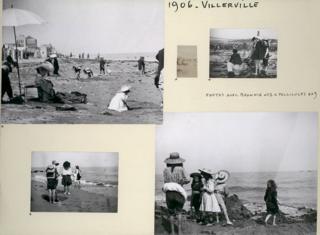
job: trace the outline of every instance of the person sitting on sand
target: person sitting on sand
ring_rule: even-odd
[[[100,72],[100,74],[105,74],[105,66],[106,62],[102,56],[99,62]]]
[[[215,181],[215,188],[214,193],[219,204],[223,212],[228,225],[232,225],[233,223],[230,221],[225,203],[225,198],[228,194],[226,183],[230,175],[229,172],[222,170],[216,174]]]
[[[203,225],[212,226],[213,224],[213,213],[216,213],[216,217],[217,223],[219,222],[218,213],[221,211],[217,200],[214,193],[214,187],[213,174],[214,174],[211,170],[207,169],[202,169],[200,170],[199,170],[201,174],[204,179],[204,186],[202,189],[202,199],[200,207],[200,211],[202,212],[202,219],[201,224]]]
[[[266,204],[267,211],[267,215],[265,219],[265,224],[267,224],[271,216],[273,216],[273,223],[274,227],[276,224],[276,214],[280,213],[279,212],[279,210],[277,198],[277,186],[274,180],[268,180],[267,184],[267,188],[265,193],[264,200]]]
[[[141,70],[141,75],[144,75],[145,73],[145,61],[143,56],[141,56],[138,61],[138,68],[140,72]]]
[[[47,167],[45,171],[46,173],[47,183],[47,187],[49,194],[49,203],[54,203],[58,201],[57,198],[56,188],[58,184],[58,176],[59,176],[56,166],[60,164],[55,162],[57,161],[52,161],[52,164]]]
[[[64,194],[70,195],[70,185],[72,185],[72,181],[71,177],[72,173],[70,162],[66,161],[63,163],[62,178],[62,185],[64,185]]]
[[[191,211],[191,218],[194,219],[199,222],[200,216],[199,211],[201,203],[201,189],[203,188],[202,177],[200,173],[196,172],[190,175],[191,178],[193,178],[191,185],[192,192],[191,197],[190,203]]]
[[[230,59],[228,63],[227,61],[227,65],[228,77],[230,77],[239,76],[241,71],[241,67],[242,61],[241,57],[237,50],[238,49],[233,49],[233,54],[232,54]]]
[[[170,154],[169,158],[164,161],[167,166],[163,171],[164,183],[163,190],[166,196],[166,202],[169,213],[169,218],[171,230],[171,234],[174,234],[174,217],[177,216],[178,218],[178,234],[182,233],[181,232],[182,226],[182,215],[181,213],[184,205],[187,199],[187,194],[182,186],[189,183],[191,181],[187,177],[187,175],[183,167],[184,159],[180,157],[179,153],[175,152]]]
[[[75,178],[76,186],[77,184],[79,188],[80,186],[80,182],[81,176],[80,172],[81,172],[79,167],[78,164],[75,168],[75,172],[74,176],[75,174]]]
[[[130,91],[131,87],[127,85],[123,85],[121,88],[115,95],[111,100],[108,107],[109,110],[113,110],[119,112],[130,110],[130,108],[127,103],[128,95]]]

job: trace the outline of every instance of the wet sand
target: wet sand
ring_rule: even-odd
[[[56,92],[69,92],[76,91],[87,94],[87,104],[71,104],[78,110],[74,111],[57,111],[56,107],[62,104],[46,103],[31,100],[37,97],[37,90],[34,88],[28,89],[27,102],[21,105],[15,104],[1,104],[1,123],[64,123],[68,124],[77,123],[100,124],[106,123],[151,124],[162,124],[161,92],[154,85],[154,79],[157,66],[157,62],[146,62],[146,75],[141,75],[138,70],[136,61],[111,61],[106,69],[110,69],[112,74],[103,75],[99,75],[99,62],[96,60],[59,58],[60,71],[59,69],[60,77],[51,76],[47,78],[53,83]],[[120,113],[111,111],[109,115],[103,115],[100,113],[106,109],[111,99],[124,83],[132,86],[132,91],[129,95],[128,104],[133,110]],[[22,63],[20,70],[22,85],[22,93],[24,93],[23,86],[33,84],[36,76],[35,67],[40,63],[36,62]],[[82,71],[80,80],[77,80],[74,72],[72,68],[75,65],[83,65],[83,68],[90,67],[94,72],[94,77],[89,79]],[[15,95],[19,95],[18,80],[15,68],[14,71],[10,76],[13,89]]]
[[[63,186],[59,185],[57,189],[59,202],[55,204],[50,204],[48,201],[48,193],[46,184],[36,181],[31,180],[31,212],[87,212],[116,213],[117,211],[118,200],[117,197],[117,188],[106,188],[106,195],[91,193],[72,186],[70,190],[71,194],[67,195],[63,194]]]

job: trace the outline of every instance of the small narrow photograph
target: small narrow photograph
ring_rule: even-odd
[[[277,78],[277,60],[278,42],[276,33],[274,31],[267,29],[210,29],[210,63],[209,67],[210,78]]]
[[[31,212],[86,212],[115,213],[118,211],[118,153],[104,152],[32,152],[31,163]]]
[[[163,79],[162,70],[164,66],[164,7],[163,0],[94,0],[88,1],[80,0],[3,0],[2,7],[2,62],[1,123],[38,124],[161,124],[163,119],[163,101],[162,97],[163,87]]]
[[[177,49],[177,76],[178,78],[185,77],[197,77],[197,46],[183,46],[179,45]]]
[[[282,112],[280,113],[165,113],[165,123],[157,128],[156,135],[155,234],[159,235],[170,234],[216,234],[263,235],[316,234],[317,228],[317,196],[318,114],[309,112]]]

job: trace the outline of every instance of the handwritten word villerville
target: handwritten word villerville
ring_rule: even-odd
[[[206,9],[227,8],[257,8],[259,4],[259,2],[254,2],[242,0],[242,1],[229,1],[220,2],[212,0],[193,1],[191,0],[186,1],[172,0],[173,1],[169,1],[169,8],[173,8],[175,13],[176,12],[180,9],[201,8]]]

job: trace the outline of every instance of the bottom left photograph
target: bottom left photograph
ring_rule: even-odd
[[[30,212],[89,212],[112,213],[116,213],[118,206],[118,153],[114,152],[32,152],[31,161],[31,197]]]

